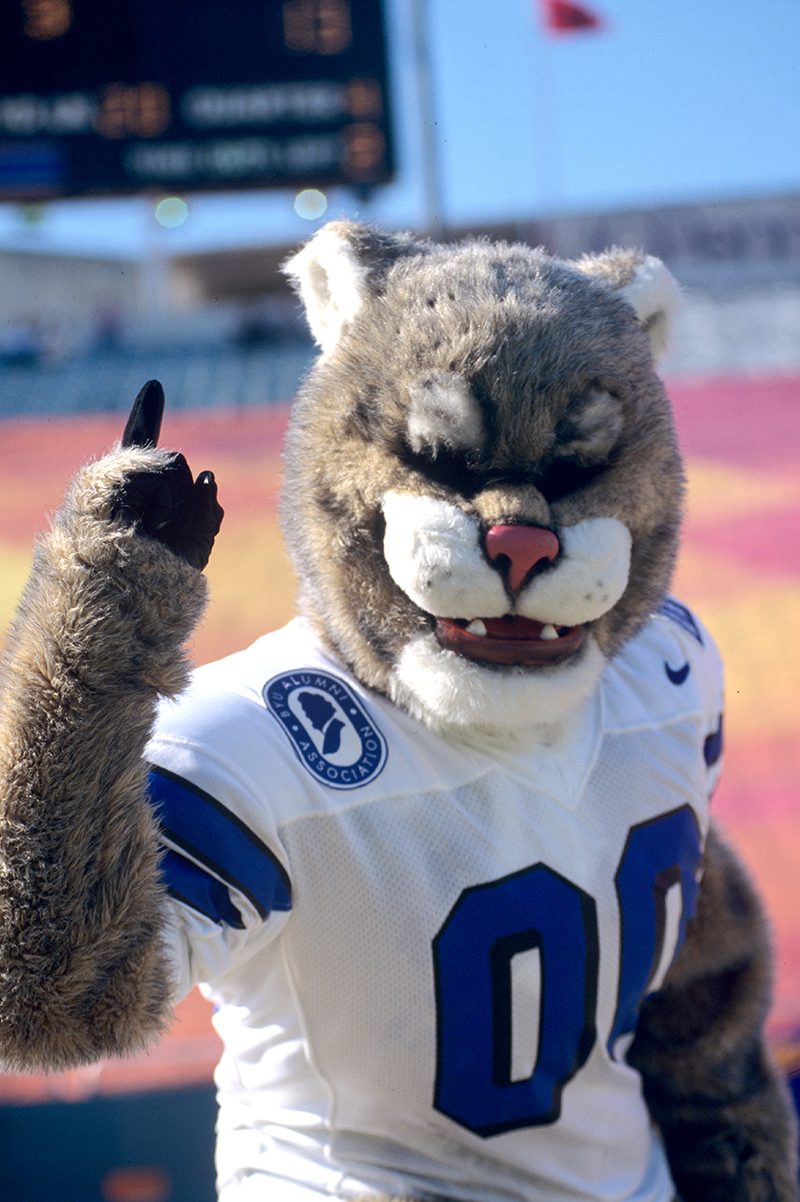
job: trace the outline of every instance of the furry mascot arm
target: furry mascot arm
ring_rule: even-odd
[[[138,395],[120,447],[78,473],[51,528],[38,542],[32,572],[11,632],[0,685],[0,1062],[13,1069],[60,1068],[131,1050],[159,1032],[168,1010],[170,982],[161,943],[162,918],[156,829],[146,797],[144,753],[158,696],[178,693],[187,679],[183,646],[205,607],[205,581],[202,575],[222,514],[210,472],[193,481],[184,457],[155,449],[163,406],[161,386],[152,380]]]
[[[770,942],[760,904],[745,872],[712,826],[706,851],[704,875],[697,914],[690,924],[687,942],[660,990],[645,1002],[629,1059],[642,1073],[648,1106],[663,1134],[671,1168],[682,1202],[795,1202],[798,1196],[796,1134],[785,1089],[761,1037],[771,990]]]

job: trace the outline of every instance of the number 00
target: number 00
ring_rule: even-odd
[[[555,1122],[560,1114],[562,1090],[585,1064],[595,1044],[599,958],[596,902],[588,893],[541,862],[508,876],[463,891],[433,942],[437,1019],[437,1068],[434,1105],[442,1113],[482,1137]],[[620,914],[621,949],[616,1011],[606,1049],[613,1058],[616,1041],[633,1030],[641,1001],[664,961],[667,935],[667,895],[673,885],[679,887],[680,912],[671,934],[670,958],[679,950],[696,903],[701,837],[696,817],[688,805],[630,828],[614,879]],[[516,956],[536,950],[539,960],[538,1040],[531,1073],[520,1080],[512,1072],[512,965]]]

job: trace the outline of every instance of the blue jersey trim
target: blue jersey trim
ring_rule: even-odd
[[[704,645],[703,638],[694,616],[688,608],[672,597],[668,595],[658,607],[656,612],[673,621],[688,633],[702,646]]]
[[[161,862],[162,876],[170,896],[212,920],[236,929],[244,929],[244,923],[239,912],[233,904],[227,887],[200,867],[171,849],[166,849]]]
[[[213,874],[248,898],[263,919],[274,910],[285,911],[291,910],[291,886],[286,872],[270,850],[240,819],[204,790],[163,768],[152,767],[149,776],[149,795],[165,837],[209,869]]]
[[[706,765],[710,768],[717,763],[721,756],[723,751],[724,738],[723,733],[723,716],[720,714],[719,723],[717,729],[705,738],[703,752]]]

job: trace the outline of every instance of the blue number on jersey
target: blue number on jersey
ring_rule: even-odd
[[[515,874],[463,892],[434,942],[438,1021],[436,1108],[481,1136],[554,1121],[559,1112],[561,1089],[587,1058],[595,1040],[594,1016],[597,975],[597,926],[595,902],[585,892],[541,863]],[[511,1081],[511,957],[536,947],[541,957],[540,1050],[532,1075],[526,1080]]]
[[[680,908],[673,958],[684,942],[688,920],[695,910],[698,890],[697,872],[701,854],[701,838],[696,816],[689,806],[686,806],[631,828],[615,878],[619,903],[621,938],[620,972],[616,1016],[608,1042],[608,1052],[614,1056],[616,1040],[634,1030],[642,998],[649,990],[663,953],[667,924],[667,893],[673,885],[680,889]]]
[[[481,1137],[555,1122],[560,1114],[562,1090],[585,1063],[594,1046],[599,963],[596,903],[586,892],[540,862],[517,873],[463,891],[433,942],[437,1019],[437,1069],[434,1103],[436,1109]],[[702,838],[692,808],[685,806],[630,829],[615,878],[620,910],[620,977],[616,1014],[608,1044],[610,1054],[616,1039],[634,1029],[639,1005],[663,956],[666,933],[666,895],[671,884],[680,885],[681,912],[672,956],[678,951],[696,901]],[[540,956],[538,1048],[531,1074],[524,1080],[511,1079],[512,957],[535,948]]]

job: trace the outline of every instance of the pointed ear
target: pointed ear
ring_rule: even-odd
[[[654,358],[657,363],[663,360],[669,348],[674,321],[682,305],[682,294],[675,278],[659,258],[639,252],[614,248],[600,254],[585,256],[573,264],[579,271],[600,279],[619,291],[620,295],[634,310],[639,320],[648,333]]]
[[[322,227],[303,248],[285,263],[283,269],[299,293],[313,337],[325,353],[332,351],[337,343],[344,327],[354,319],[368,292],[368,270],[358,257],[349,222],[334,222]]]
[[[367,300],[379,291],[385,274],[396,259],[404,255],[426,251],[428,247],[406,234],[388,234],[366,225],[343,220],[328,223],[319,230],[305,246],[284,264],[283,270],[300,294],[312,334],[325,355],[333,351],[343,333]]]

